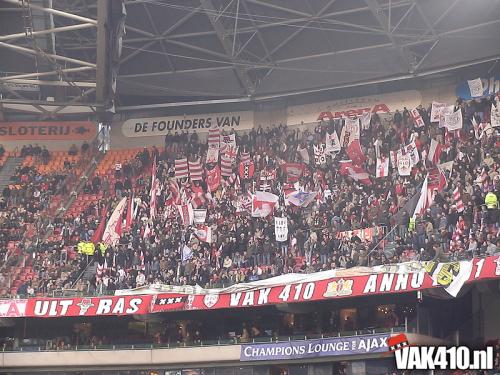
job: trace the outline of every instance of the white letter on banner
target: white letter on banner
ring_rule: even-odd
[[[376,291],[377,279],[377,274],[373,274],[371,275],[370,275],[363,291],[364,295],[366,293],[373,293]]]

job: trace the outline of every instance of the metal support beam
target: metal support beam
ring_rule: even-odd
[[[70,13],[51,8],[47,8],[33,4],[31,1],[29,5],[32,9],[35,9],[51,14],[64,17],[78,21],[86,23],[90,23],[96,25],[97,25],[97,21],[89,18],[80,16]],[[18,5],[22,7],[21,1],[13,0],[2,0],[5,2]]]
[[[71,31],[90,28],[96,27],[95,25],[88,23],[72,25],[67,26],[37,31],[33,31],[30,35],[35,36],[58,33],[60,32]],[[26,33],[18,33],[6,35],[0,35],[0,41],[11,41],[17,39],[26,37]]]
[[[69,82],[61,81],[45,81],[34,79],[33,80],[29,79],[18,79],[4,80],[0,79],[0,82],[10,83],[23,84],[37,85],[42,86],[50,86],[69,87],[73,86],[93,88],[97,85],[93,82],[84,82],[72,81],[70,86]]]
[[[85,66],[96,68],[96,64],[91,63],[89,62],[71,58],[66,57],[53,54],[46,54],[46,56],[55,59],[53,60],[58,60]],[[31,49],[14,45],[9,44],[4,42],[0,42],[0,47],[3,47],[11,49],[33,55],[37,55],[40,53],[39,52]]]
[[[234,62],[231,41],[226,38],[228,34],[223,24],[219,20],[217,15],[217,11],[213,4],[211,0],[199,0],[207,16],[212,24],[223,47],[228,59]],[[246,70],[242,66],[234,65],[233,64],[233,68],[238,79],[247,96],[248,95],[252,95],[255,90],[255,85],[252,81]]]
[[[101,0],[98,2],[97,15],[98,20],[97,37],[97,55],[96,90],[96,102],[104,106],[107,101],[109,82],[109,38],[108,30],[109,16],[109,10],[110,4],[109,0]]]
[[[0,82],[6,82],[11,80],[25,78],[42,77],[56,75],[60,74],[60,72],[67,73],[83,72],[84,71],[94,70],[94,68],[92,67],[80,67],[76,68],[71,68],[61,69],[61,71],[40,72],[34,73],[30,73],[14,75],[4,77],[0,77]]]
[[[387,36],[403,61],[407,70],[412,72],[413,68],[411,61],[408,56],[403,47],[399,45],[397,41],[394,37],[391,31],[391,26],[385,14],[381,11],[380,6],[377,0],[365,0],[365,2],[368,6],[373,15],[384,31],[384,34]]]

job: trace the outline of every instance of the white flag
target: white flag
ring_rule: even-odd
[[[452,104],[451,106],[447,106],[441,109],[439,121],[439,128],[447,127],[446,126],[446,116],[453,113],[454,111],[454,107]]]
[[[492,102],[491,109],[491,117],[490,115],[491,121],[491,126],[494,127],[500,127],[500,103],[499,105],[497,101],[497,108]]]
[[[362,129],[366,130],[370,128],[371,116],[372,115],[371,112],[364,112],[361,117],[361,123]]]
[[[121,234],[121,224],[122,216],[125,210],[127,198],[125,196],[118,204],[114,210],[108,221],[104,232],[102,237],[102,241],[104,244],[113,246],[117,244],[120,238]]]
[[[358,118],[354,119],[348,118],[344,118],[345,123],[341,133],[340,141],[341,147],[347,148],[350,143],[355,140],[360,140],[360,133],[359,120]]]
[[[314,150],[315,164],[318,165],[322,165],[326,163],[325,147],[323,144],[317,145],[319,146],[314,145]]]
[[[207,214],[207,209],[194,209],[193,212],[193,222],[196,224],[201,224],[205,223]]]
[[[193,252],[191,248],[190,248],[186,245],[184,245],[182,249],[182,255],[181,253],[182,261],[183,262],[184,262],[193,258]]]
[[[463,123],[462,118],[462,112],[460,108],[457,110],[450,114],[446,114],[445,117],[445,126],[448,130],[449,131],[454,131],[462,128]]]
[[[336,131],[332,131],[334,132],[332,134],[326,133],[326,143],[325,153],[329,154],[334,153],[340,152],[341,148],[338,136],[337,135]]]
[[[482,96],[484,91],[483,88],[482,80],[479,78],[475,79],[466,81],[468,82],[469,90],[470,88],[471,97],[480,97]]]
[[[410,144],[404,147],[404,150],[407,155],[409,155],[410,161],[410,163],[412,167],[416,165],[420,160],[418,150],[416,146],[415,141],[412,141]]]
[[[288,236],[288,232],[287,217],[283,218],[275,217],[275,231],[276,241],[281,242],[283,242],[287,240]]]
[[[376,171],[376,178],[379,178],[388,176],[389,162],[389,158],[385,157],[381,158],[377,158]]]
[[[209,147],[207,152],[206,163],[208,164],[213,163],[217,163],[219,158],[219,148],[211,147]]]
[[[409,176],[411,172],[411,162],[409,154],[404,154],[403,155],[402,150],[398,150],[397,157],[397,161],[398,171],[399,175],[404,176]]]
[[[431,122],[439,122],[440,120],[441,112],[443,108],[447,107],[447,104],[445,103],[436,102],[432,102],[431,112],[430,119]]]

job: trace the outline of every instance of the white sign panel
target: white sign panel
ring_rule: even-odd
[[[122,133],[127,137],[164,136],[170,132],[172,134],[186,132],[191,133],[195,131],[198,133],[207,133],[209,129],[216,128],[227,131],[234,129],[235,131],[252,129],[254,124],[254,115],[252,111],[246,111],[242,112],[202,114],[179,116],[170,116],[151,118],[128,119],[122,125]]]
[[[388,113],[393,112],[397,109],[418,107],[422,102],[422,97],[420,92],[415,90],[407,90],[405,91],[347,99],[336,100],[312,104],[289,106],[287,110],[287,124],[292,125],[312,123],[322,120],[338,119],[348,117],[362,117],[364,112],[375,113]]]

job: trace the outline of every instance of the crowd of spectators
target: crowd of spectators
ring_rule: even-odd
[[[205,163],[208,143],[196,133],[168,134],[165,138],[165,147],[142,150],[134,160],[120,164],[113,173],[112,184],[107,176],[94,175],[84,187],[82,194],[100,194],[101,199],[95,201],[78,216],[54,221],[54,230],[62,235],[63,243],[42,243],[33,255],[37,281],[33,292],[48,292],[54,289],[75,287],[82,292],[112,293],[116,289],[133,288],[152,283],[217,287],[294,272],[313,272],[329,269],[382,264],[413,260],[451,260],[496,254],[500,251],[498,239],[498,203],[485,205],[486,194],[499,196],[500,178],[498,171],[498,130],[494,127],[477,138],[472,121],[473,116],[478,123],[489,122],[492,98],[467,102],[457,100],[454,107],[463,111],[463,129],[451,133],[430,122],[430,108],[418,107],[425,125],[417,128],[407,108],[389,115],[373,114],[369,127],[361,129],[360,143],[367,158],[362,167],[370,174],[371,184],[365,184],[339,173],[339,161],[349,159],[343,148],[340,153],[328,156],[325,165],[315,165],[312,146],[324,143],[326,133],[342,133],[343,119],[322,121],[315,125],[297,126],[257,127],[247,133],[235,134],[240,156],[248,152],[256,168],[252,179],[224,178],[218,190],[209,194],[205,182],[176,181],[181,194],[192,195],[200,191],[203,198],[199,208],[207,208],[206,224],[212,229],[212,242],[208,243],[195,236],[195,226],[185,227],[173,202],[176,158],[200,159],[206,169],[214,167]],[[285,162],[305,164],[305,171],[299,181],[301,191],[319,191],[317,198],[305,208],[284,204],[281,198],[274,215],[288,217],[288,240],[283,243],[275,241],[273,215],[256,219],[240,207],[243,199],[259,188],[262,174],[272,175],[274,179],[267,180],[269,191],[281,197],[288,180],[280,165]],[[95,253],[94,259],[83,255],[75,259],[60,260],[60,249],[92,238],[97,228],[103,208],[109,203],[108,217],[122,196],[133,197],[138,209],[130,230],[125,231],[116,245]],[[443,147],[439,163],[453,162],[444,189],[437,194],[431,207],[412,221],[411,199],[418,195],[423,181],[433,165],[426,159],[432,138]],[[374,143],[377,142],[381,157],[389,157],[390,152],[407,144],[414,139],[421,159],[412,169],[410,176],[399,176],[397,168],[392,168],[387,177],[375,178],[376,156]],[[155,158],[160,189],[155,220],[150,220],[151,167]],[[86,280],[78,276],[93,259],[106,266],[100,277]],[[367,240],[358,236],[342,238],[339,234],[350,229],[382,228]],[[307,165],[296,149],[308,149],[311,161]],[[465,210],[459,210],[453,193],[458,188]],[[185,244],[190,250],[189,257],[183,257],[182,250]],[[42,204],[40,199],[26,205]],[[238,174],[238,161],[232,168]],[[44,177],[38,183],[49,184]]]

